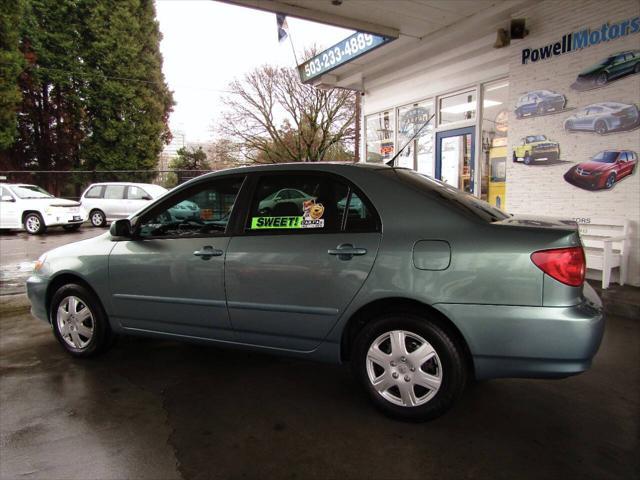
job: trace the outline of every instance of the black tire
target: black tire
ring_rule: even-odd
[[[41,215],[37,212],[33,212],[25,215],[23,221],[23,225],[28,234],[35,235],[43,234],[46,230],[46,226],[44,221]]]
[[[597,77],[596,81],[596,85],[601,86],[605,85],[608,81],[608,76],[607,72],[603,72]]]
[[[52,298],[49,314],[50,321],[56,338],[69,354],[75,357],[82,358],[92,357],[101,353],[108,349],[113,343],[115,337],[111,331],[106,313],[96,295],[85,287],[77,284],[68,284],[59,288],[54,294]],[[85,327],[89,325],[94,329],[91,338],[79,336],[80,339],[88,340],[85,345],[78,347],[71,346],[63,337],[62,328],[57,318],[59,306],[69,297],[76,297],[82,305],[89,309],[92,318],[83,322]]]
[[[546,109],[543,103],[537,105],[536,110],[537,115],[543,115],[546,113]]]
[[[95,227],[101,228],[106,226],[107,223],[105,213],[98,209],[95,209],[90,212],[89,218],[91,222],[91,224]]]
[[[635,74],[640,73],[640,62],[637,62],[635,66],[633,71]]]
[[[81,225],[82,224],[75,224],[71,225],[64,225],[63,228],[64,230],[72,232],[74,231],[78,231],[80,229]]]
[[[598,120],[596,123],[594,128],[596,133],[600,135],[604,135],[604,134],[608,133],[608,128],[606,122],[602,120]]]
[[[352,369],[355,375],[377,408],[390,417],[402,420],[417,422],[431,420],[445,413],[461,395],[466,385],[468,373],[463,350],[449,333],[437,324],[413,312],[403,312],[382,315],[369,323],[359,332],[353,344]],[[402,330],[426,340],[435,350],[439,364],[441,383],[436,393],[422,404],[415,406],[405,406],[396,404],[385,398],[375,388],[370,380],[367,365],[367,357],[370,346],[385,333]],[[408,365],[415,369],[410,363],[400,365],[405,371],[399,378],[393,381],[405,387],[403,374],[416,375],[406,371]],[[430,395],[429,390],[412,383],[410,387],[418,399],[417,389],[421,388],[426,391],[425,395]],[[393,395],[391,390],[399,388],[392,386],[386,391],[386,395]],[[410,336],[407,345],[414,340]],[[417,367],[421,370],[426,363]],[[395,368],[389,364],[388,369]]]
[[[513,154],[513,162],[516,163],[517,163],[518,159],[518,158],[515,152]]]
[[[616,177],[615,173],[611,173],[607,178],[605,183],[605,187],[606,189],[610,189],[614,186],[616,181]]]
[[[530,165],[531,164],[533,159],[529,153],[530,152],[525,152],[524,158],[523,160],[526,165]]]

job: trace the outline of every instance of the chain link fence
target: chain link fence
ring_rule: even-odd
[[[102,171],[95,170],[89,171],[65,171],[16,170],[12,171],[0,171],[0,183],[25,183],[38,185],[57,197],[77,200],[88,186],[94,183],[107,182],[126,182],[149,183],[157,184],[169,189],[205,173],[210,173],[210,170],[124,170]]]

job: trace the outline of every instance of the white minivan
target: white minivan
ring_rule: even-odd
[[[81,204],[75,201],[57,198],[38,186],[29,184],[13,184],[1,183],[0,188],[0,229],[19,229],[23,228],[30,234],[35,235],[44,233],[49,226],[61,226],[66,230],[77,230],[87,218],[87,213],[81,206]]]
[[[125,218],[134,213],[149,202],[163,195],[168,190],[163,187],[154,184],[119,182],[106,182],[91,184],[83,194],[80,201],[83,207],[89,214],[89,219],[94,227],[104,227],[109,222],[121,218]]]

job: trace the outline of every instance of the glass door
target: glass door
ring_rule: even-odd
[[[475,127],[467,127],[458,129],[436,133],[436,178],[448,184],[468,193],[474,193],[475,145]]]

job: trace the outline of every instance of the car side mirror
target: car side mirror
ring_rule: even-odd
[[[132,238],[132,231],[131,224],[129,219],[118,219],[111,224],[110,231],[111,236],[115,238]]]
[[[3,195],[0,199],[0,201],[5,202],[15,202],[15,200],[12,196],[8,195]]]
[[[140,198],[143,200],[148,200],[146,201],[152,200],[152,197],[151,197],[147,195],[143,196]]]

